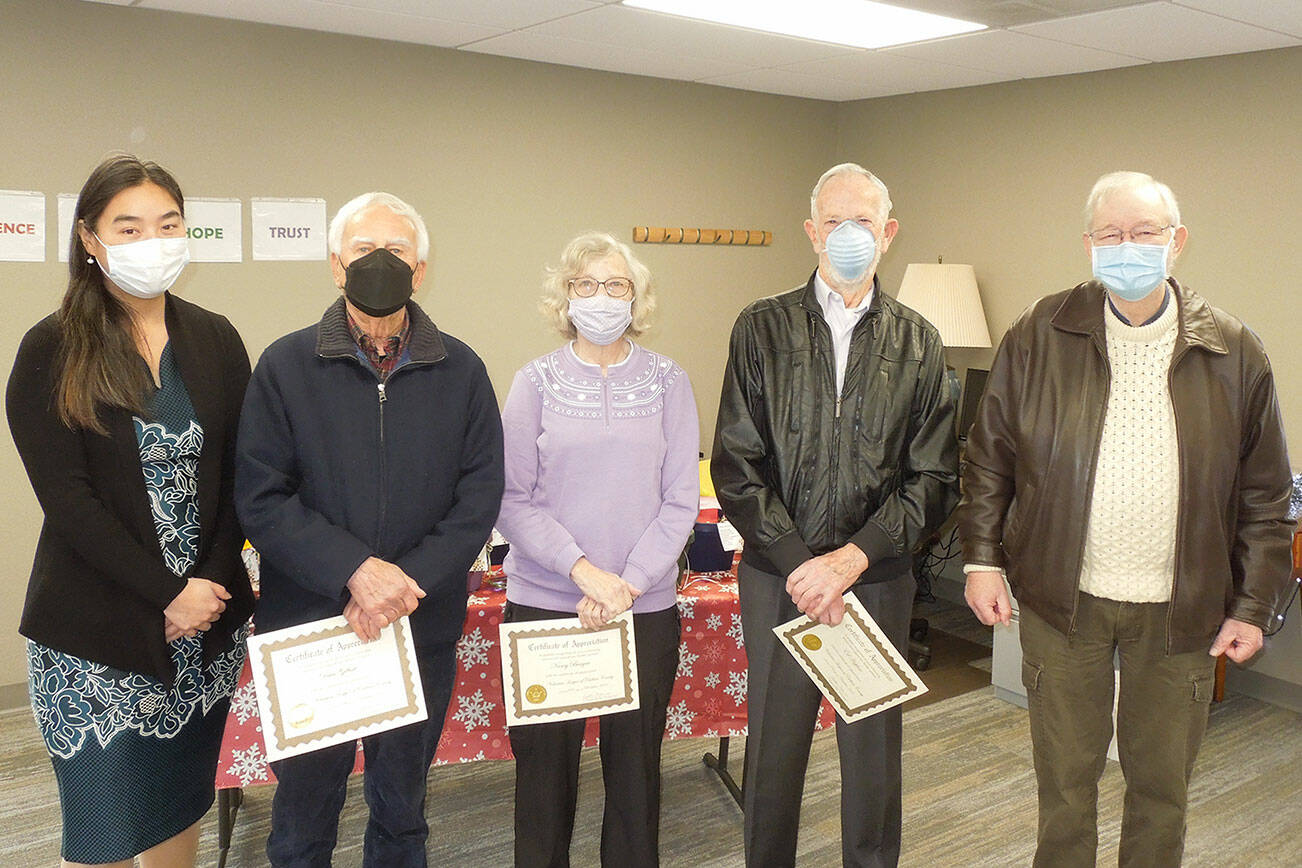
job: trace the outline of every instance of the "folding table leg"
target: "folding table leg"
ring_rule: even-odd
[[[718,757],[710,753],[704,754],[702,760],[707,767],[715,771],[740,808],[742,804],[742,788],[738,786],[728,767],[729,737],[724,736],[719,739]],[[744,768],[743,770],[743,787],[744,785]]]

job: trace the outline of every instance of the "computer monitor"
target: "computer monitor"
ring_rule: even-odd
[[[967,368],[961,401],[958,425],[958,435],[960,439],[966,439],[969,431],[975,421],[978,407],[983,394],[989,372],[987,369]]]

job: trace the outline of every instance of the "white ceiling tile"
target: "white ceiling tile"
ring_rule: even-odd
[[[726,86],[832,100],[843,100],[984,84],[1003,80],[1082,72],[1128,65],[1132,59],[1162,61],[1302,45],[1302,0],[997,0],[1003,6],[1056,11],[1061,17],[1020,26],[872,52],[666,16],[620,6],[617,0],[210,0],[90,0],[105,5],[126,5],[446,47],[602,70],[684,80],[705,80]],[[900,5],[982,7],[983,0],[889,0]]]
[[[1157,61],[1163,61],[1262,50],[1299,44],[1299,39],[1167,2],[1158,2],[1019,26],[1013,30],[1031,35]]]
[[[471,23],[352,7],[312,0],[221,0],[141,0],[139,6],[194,14],[405,42],[449,47],[500,33],[502,28]]]
[[[319,0],[324,3],[368,10],[478,24],[507,30],[531,26],[560,17],[595,8],[601,4],[596,0],[479,0],[365,0]]]
[[[141,8],[147,8],[262,23],[270,23],[307,29],[329,29],[313,24],[313,18],[317,12],[317,4],[311,0],[283,0],[273,4],[252,0],[228,0],[222,3],[216,3],[211,0],[141,0],[138,4]]]
[[[756,69],[744,72],[701,79],[699,83],[709,84],[738,89],[823,100],[844,101],[864,98],[873,94],[865,94],[863,84],[831,79],[825,77],[809,76],[777,69]]]
[[[929,42],[883,49],[881,53],[995,72],[1010,78],[1029,78],[1078,73],[1134,65],[1149,61],[1111,52],[1031,36],[1026,34],[1004,30],[989,30]]]
[[[830,56],[847,51],[847,47],[782,36],[630,8],[620,5],[608,5],[537,26],[534,31],[547,35],[602,43],[617,47],[632,47],[684,56],[713,58],[746,66],[770,66]]]
[[[781,71],[858,83],[862,94],[861,98],[979,85],[1016,78],[1015,75],[979,70],[922,60],[878,50],[853,52],[826,59],[782,66]]]
[[[687,58],[638,49],[615,49],[601,44],[543,35],[529,30],[520,30],[466,45],[463,50],[600,70],[690,81],[696,79],[744,71],[744,66],[703,58]]]
[[[1297,0],[1174,0],[1179,5],[1197,9],[1238,21],[1289,34],[1296,37],[1302,37],[1302,3]]]

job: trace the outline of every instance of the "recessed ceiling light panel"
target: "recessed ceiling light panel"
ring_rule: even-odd
[[[750,0],[623,0],[623,5],[705,21],[823,42],[870,49],[915,42],[986,29],[985,25],[867,0],[801,0],[797,2],[774,2]]]

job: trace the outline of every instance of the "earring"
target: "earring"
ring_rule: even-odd
[[[88,264],[94,264],[96,260],[93,256],[88,256],[86,260]]]

